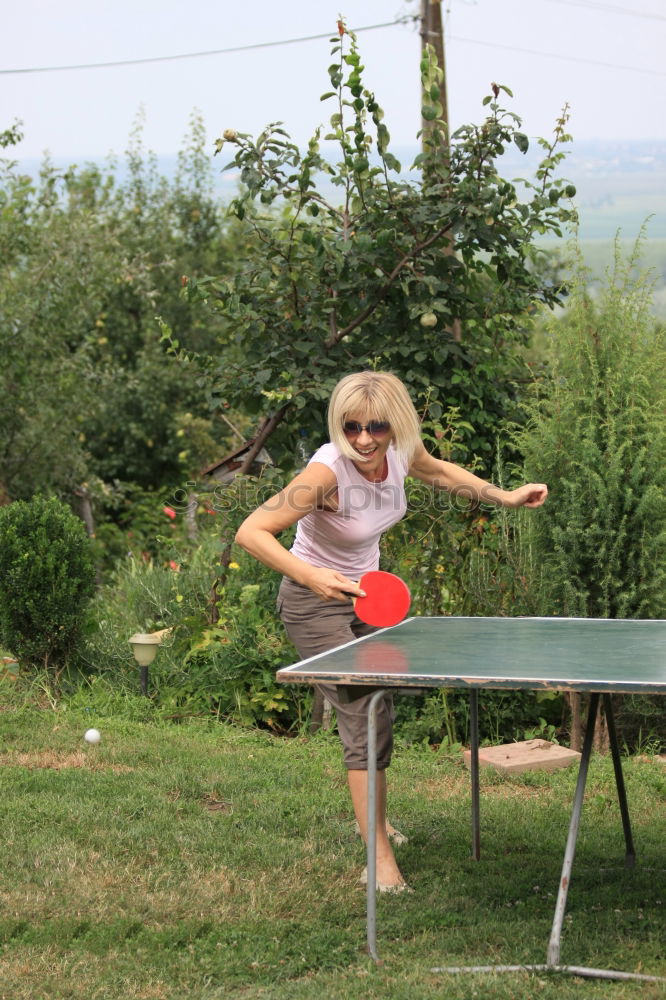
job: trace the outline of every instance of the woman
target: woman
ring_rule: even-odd
[[[288,634],[303,660],[374,631],[356,618],[350,595],[363,596],[357,582],[364,572],[378,568],[380,536],[406,513],[404,479],[409,475],[434,488],[447,490],[475,502],[488,501],[507,507],[539,507],[547,497],[547,486],[531,483],[512,491],[501,490],[454,464],[430,456],[421,440],[419,419],[405,386],[395,375],[366,370],[343,378],[333,390],[328,415],[330,441],[315,453],[307,466],[278,494],[254,511],[241,525],[235,541],[257,559],[283,575],[277,605]],[[334,685],[321,685],[324,694],[335,708],[353,806],[362,837],[367,838],[367,710],[370,693],[346,705]],[[386,819],[386,770],[391,759],[393,708],[389,693],[379,705],[377,744],[377,886],[380,891],[400,891],[407,887],[395,859],[389,838],[396,833]],[[298,521],[294,545],[288,552],[275,536]]]

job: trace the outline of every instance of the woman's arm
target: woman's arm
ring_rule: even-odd
[[[322,508],[337,492],[337,480],[333,471],[322,463],[312,462],[281,491],[250,514],[240,526],[234,540],[250,554],[270,568],[309,588],[325,600],[333,599],[348,600],[347,594],[352,593],[361,596],[362,592],[356,583],[334,569],[313,566],[288,551],[276,538],[278,534],[317,508]]]
[[[488,502],[507,507],[539,507],[545,502],[548,492],[547,485],[530,483],[509,491],[499,488],[457,465],[437,458],[429,454],[423,444],[409,466],[409,475],[435,487],[469,499],[475,503]]]

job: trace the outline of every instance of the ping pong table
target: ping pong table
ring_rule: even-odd
[[[293,683],[331,683],[343,687],[350,699],[369,688],[375,689],[368,712],[368,749],[367,937],[369,954],[377,961],[376,924],[376,718],[378,702],[387,690],[446,687],[468,689],[470,698],[471,787],[472,809],[472,855],[480,859],[478,731],[478,696],[481,689],[507,689],[575,691],[590,693],[586,728],[556,904],[545,965],[493,967],[504,971],[523,969],[560,971],[598,978],[666,981],[657,977],[560,964],[560,941],[599,703],[603,700],[625,841],[625,865],[634,865],[635,853],[610,695],[631,693],[666,694],[666,620],[446,617],[413,617],[395,625],[277,671],[277,681]],[[490,971],[492,967],[432,971]]]

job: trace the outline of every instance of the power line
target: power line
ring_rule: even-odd
[[[4,75],[86,70],[146,64],[205,57],[274,47],[330,38],[331,32],[287,39],[198,52],[95,63],[45,67],[37,67],[14,69],[0,69],[0,75]],[[586,58],[547,52],[457,36],[449,33],[447,37],[451,40],[469,44],[478,45],[536,56],[576,62],[624,71],[644,73],[656,76],[666,76],[666,72],[640,67],[624,66]],[[413,16],[404,16],[393,21],[352,29],[355,33],[403,25],[415,21]],[[581,0],[550,0],[554,2],[588,6]],[[619,13],[635,13],[616,8]],[[596,4],[599,10],[609,5]],[[666,20],[659,15],[645,15]]]
[[[666,21],[666,15],[650,12],[631,10],[611,4],[603,3],[596,0],[549,0],[551,2],[580,7],[591,10],[595,10],[622,15]]]
[[[212,50],[163,56],[111,61],[94,63],[12,69],[0,69],[0,73],[5,75],[14,74],[41,73],[105,68],[154,63],[219,55],[306,42],[330,38],[333,33],[329,32],[269,42],[258,43]],[[412,17],[407,16],[388,22],[351,29],[356,33],[401,25],[413,21]]]
[[[536,56],[558,59],[567,61],[583,63],[617,70],[644,73],[661,77],[666,76],[666,72],[640,67],[623,66],[611,63],[579,57],[535,50],[506,45],[495,42],[487,42],[476,39],[464,38],[460,36],[448,34],[449,40],[478,45]]]

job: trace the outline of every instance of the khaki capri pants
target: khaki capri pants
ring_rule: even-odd
[[[375,632],[376,628],[366,624],[356,617],[351,601],[323,600],[307,588],[285,577],[278,592],[277,609],[289,637],[303,660]],[[344,764],[349,769],[367,771],[367,734],[368,706],[374,690],[349,702],[344,701],[344,693],[335,684],[316,685],[335,709],[338,731],[344,747]],[[393,744],[393,726],[394,714],[392,694],[388,692],[377,705],[377,769],[382,770],[390,765]]]

